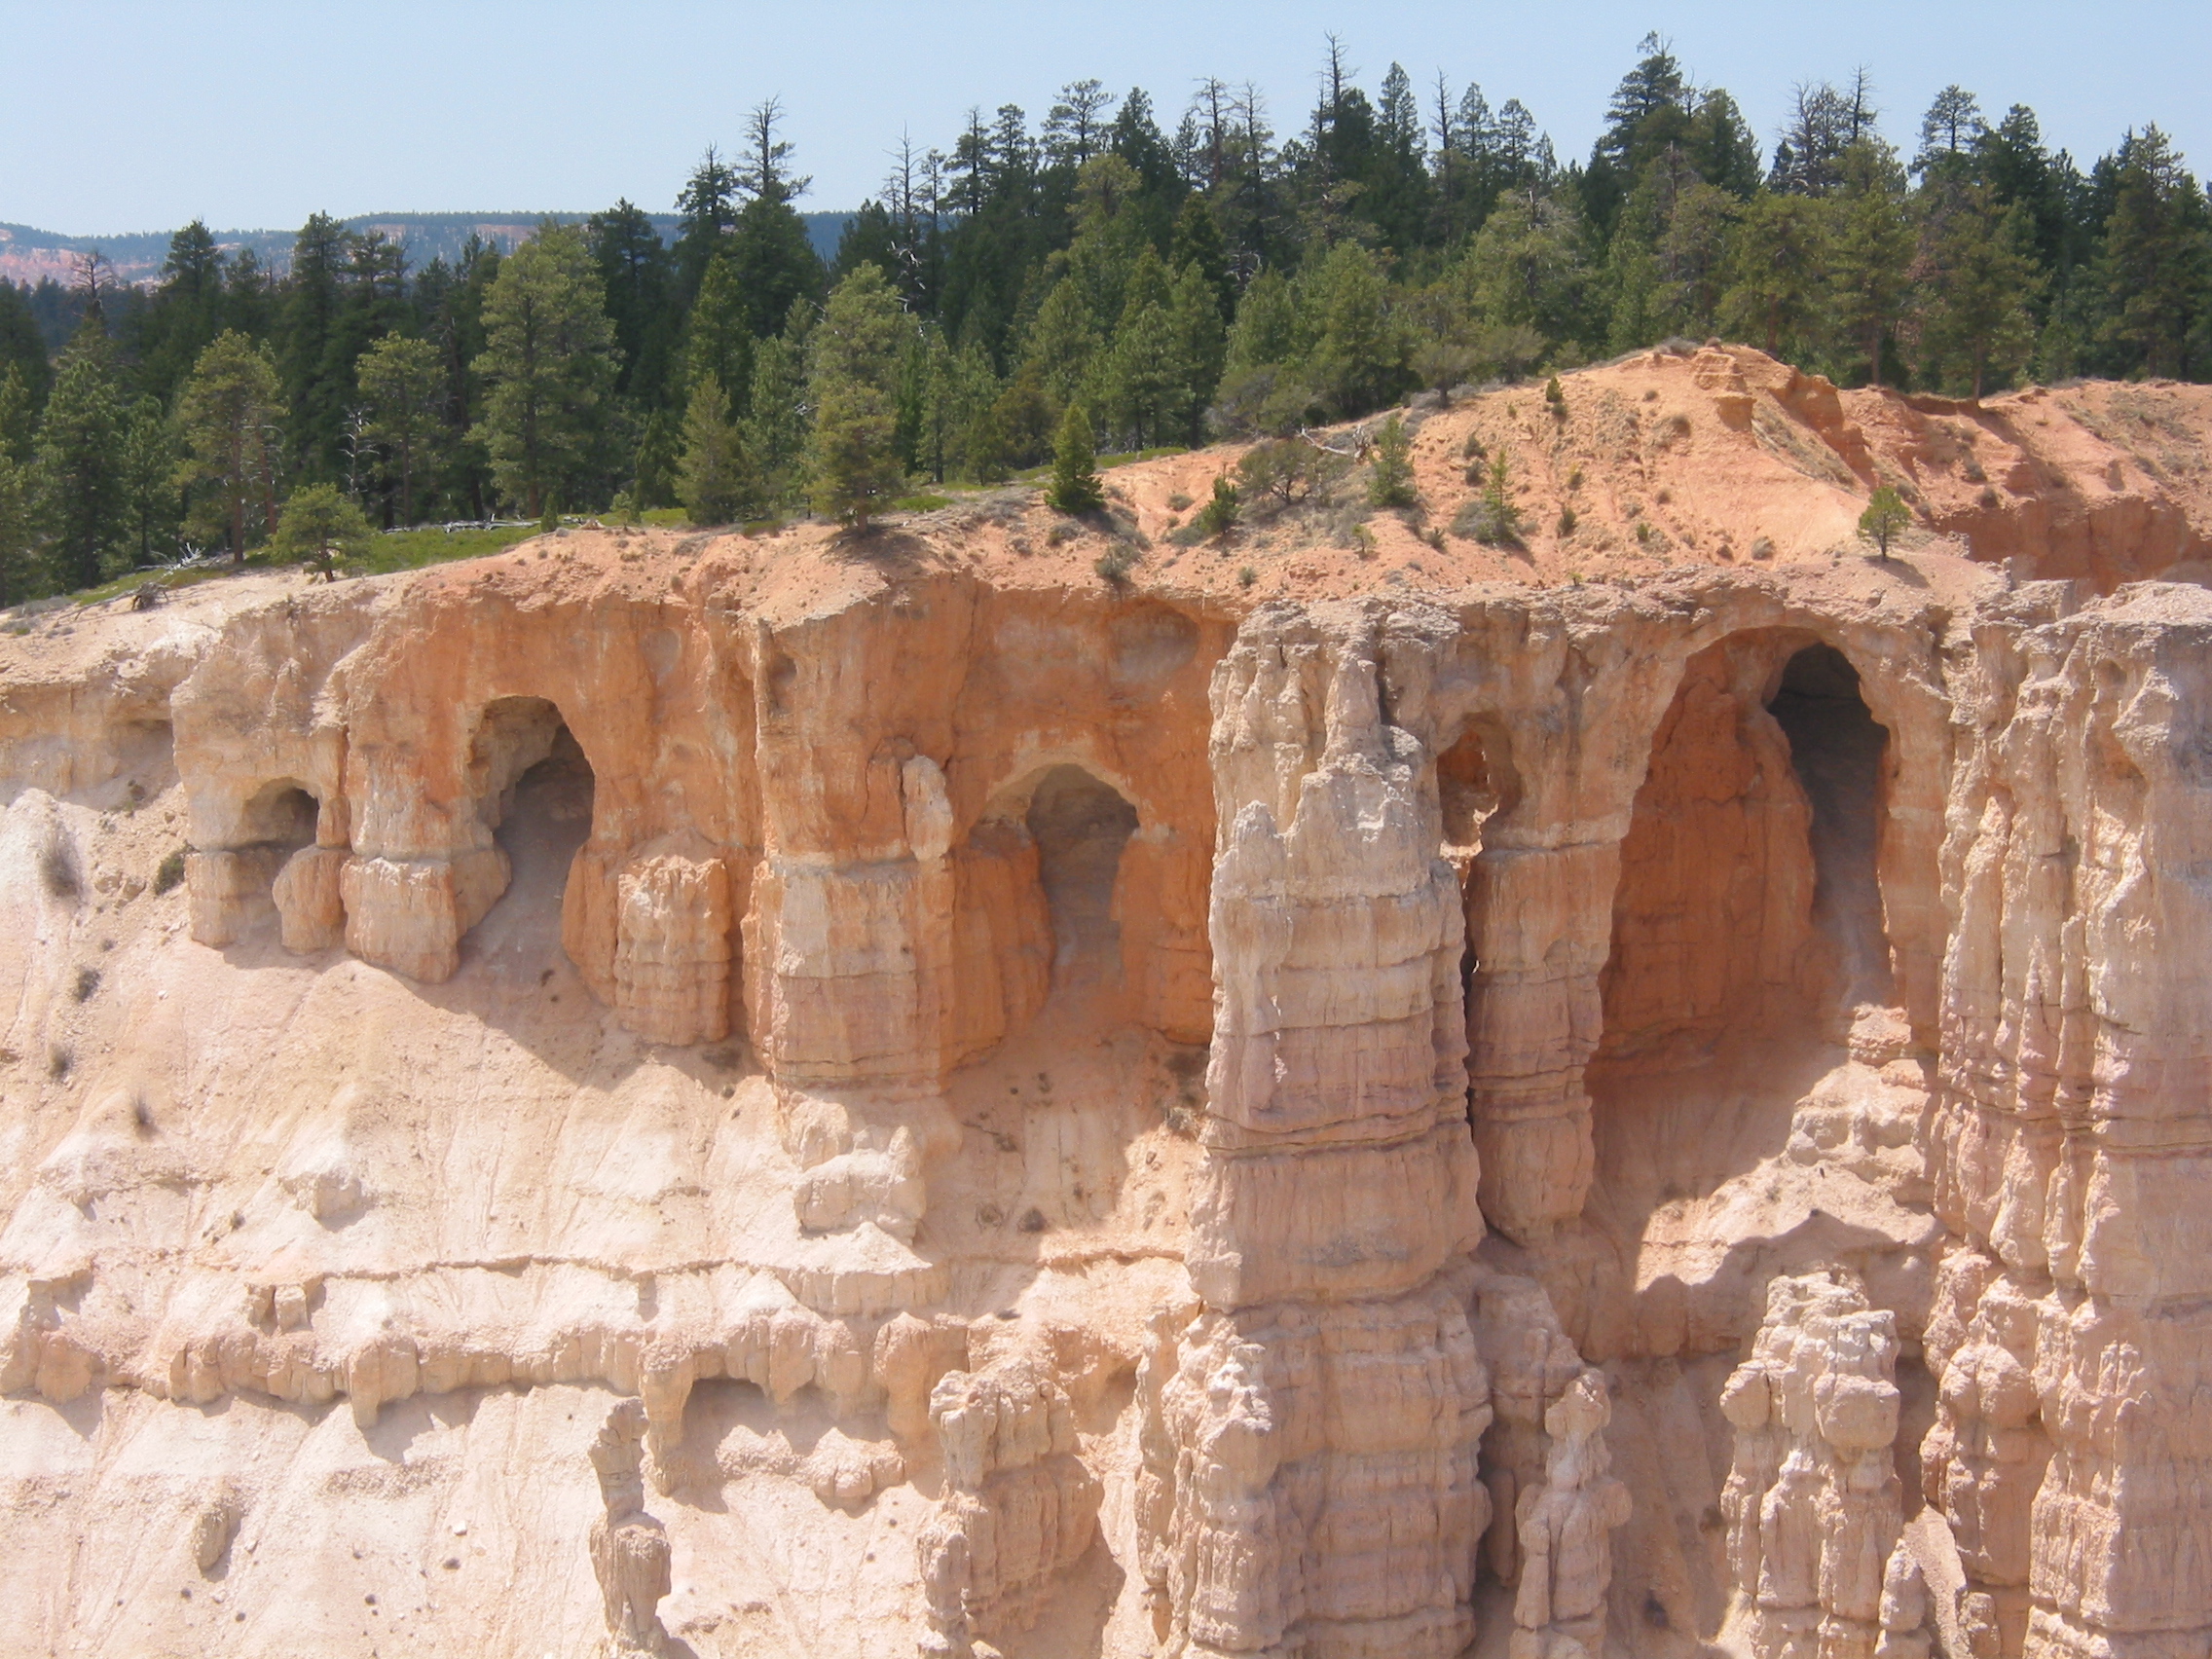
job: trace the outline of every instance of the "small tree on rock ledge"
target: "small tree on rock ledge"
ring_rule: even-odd
[[[1095,469],[1094,440],[1091,425],[1082,405],[1071,405],[1061,424],[1056,447],[1052,479],[1048,498],[1051,505],[1062,513],[1081,514],[1097,510],[1104,505],[1103,487]]]
[[[1860,535],[1876,545],[1880,559],[1888,560],[1893,539],[1912,523],[1911,511],[1894,487],[1884,486],[1875,491],[1858,525]]]

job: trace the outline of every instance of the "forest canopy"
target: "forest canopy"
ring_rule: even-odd
[[[416,268],[399,242],[315,215],[280,272],[220,246],[200,221],[176,233],[158,279],[127,288],[88,254],[71,284],[0,285],[0,605],[219,547],[240,560],[278,535],[285,503],[307,488],[351,503],[373,525],[682,505],[702,524],[815,509],[856,524],[917,482],[995,481],[1050,461],[1076,425],[1104,453],[1279,433],[1387,408],[1414,392],[1550,373],[1675,337],[1727,336],[1836,380],[1971,395],[2078,376],[2212,378],[2212,219],[2203,190],[2155,124],[2129,132],[2086,168],[2045,143],[2035,112],[1948,87],[1915,122],[1884,110],[1865,73],[1794,88],[1784,127],[1761,141],[1726,90],[1694,84],[1665,41],[1648,36],[1611,97],[1591,154],[1563,163],[1522,103],[1390,65],[1371,93],[1331,40],[1313,102],[1281,130],[1259,88],[1206,79],[1178,114],[1083,79],[1044,111],[976,109],[940,148],[902,144],[884,187],[850,217],[833,261],[818,256],[794,203],[806,194],[774,100],[752,112],[738,156],[707,150],[680,192],[672,242],[629,201],[504,250],[479,241]]]

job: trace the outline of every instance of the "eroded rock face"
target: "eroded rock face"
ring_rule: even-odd
[[[1862,1288],[1836,1275],[1810,1275],[1770,1281],[1767,1311],[1750,1359],[1729,1378],[1719,1404],[1736,1432],[1735,1454],[1723,1498],[1731,1571],[1746,1600],[1749,1642],[1763,1656],[1814,1651],[1870,1657],[1881,1635],[1904,1617],[1911,1584],[1888,1568],[1902,1529],[1900,1490],[1893,1451],[1899,1416],[1894,1313],[1869,1308]]]
[[[505,559],[338,589],[178,602],[85,655],[75,702],[47,657],[0,724],[0,1500],[14,1518],[0,1650],[582,1651],[1455,1659],[1475,1642],[1526,1659],[1677,1654],[1693,1640],[1819,1659],[2179,1659],[2212,1640],[2197,1400],[2205,1342],[2203,892],[2212,600],[2194,586],[2012,583],[1957,560],[1681,573],[1639,586],[1491,586],[1235,610],[1200,591],[1079,589],[954,560],[921,534],[876,558],[814,541],[546,539]],[[1906,440],[1821,386],[1763,378],[1717,351],[1692,363],[1755,438],[1777,410],[1872,466]],[[2125,566],[2109,513],[2067,557]],[[115,1558],[136,1576],[78,1583],[57,1563]],[[89,747],[65,765],[23,708]]]

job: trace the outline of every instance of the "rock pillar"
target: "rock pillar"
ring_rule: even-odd
[[[1452,1659],[1473,1635],[1472,1578],[1491,1501],[1477,1475],[1477,1444],[1491,1418],[1490,1387],[1467,1319],[1465,1251],[1480,1237],[1475,1156],[1465,1118],[1461,913],[1420,742],[1384,718],[1373,620],[1356,613],[1321,623],[1263,611],[1214,675],[1212,754],[1220,825],[1211,911],[1216,1018],[1190,1263],[1199,1309],[1180,1331],[1164,1330],[1149,1373],[1144,1564],[1172,1650],[1193,1655],[1274,1653]]]

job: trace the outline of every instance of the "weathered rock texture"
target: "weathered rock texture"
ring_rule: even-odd
[[[1710,1644],[1769,1659],[2199,1659],[2212,1638],[2212,1433],[2201,1407],[2212,1336],[2212,1003],[2201,963],[2212,850],[2212,598],[2191,578],[2211,524],[2177,461],[2204,413],[2182,388],[2080,388],[1966,406],[1836,390],[1743,351],[1705,350],[1568,376],[1565,422],[1493,396],[1417,414],[1417,474],[1447,519],[1471,437],[1523,446],[1534,502],[1588,468],[1586,539],[1507,557],[1378,518],[1363,548],[1295,517],[1241,533],[1266,577],[1154,541],[1127,585],[1096,579],[1097,527],[1053,535],[1018,492],[852,539],[569,533],[493,560],[325,588],[267,575],[191,589],[153,612],[50,612],[0,643],[0,1653],[590,1652],[1240,1659],[1685,1659]],[[1225,459],[1210,454],[1114,472],[1122,522],[1155,538]],[[1872,483],[1905,481],[1924,518],[1895,564],[1833,553]]]

